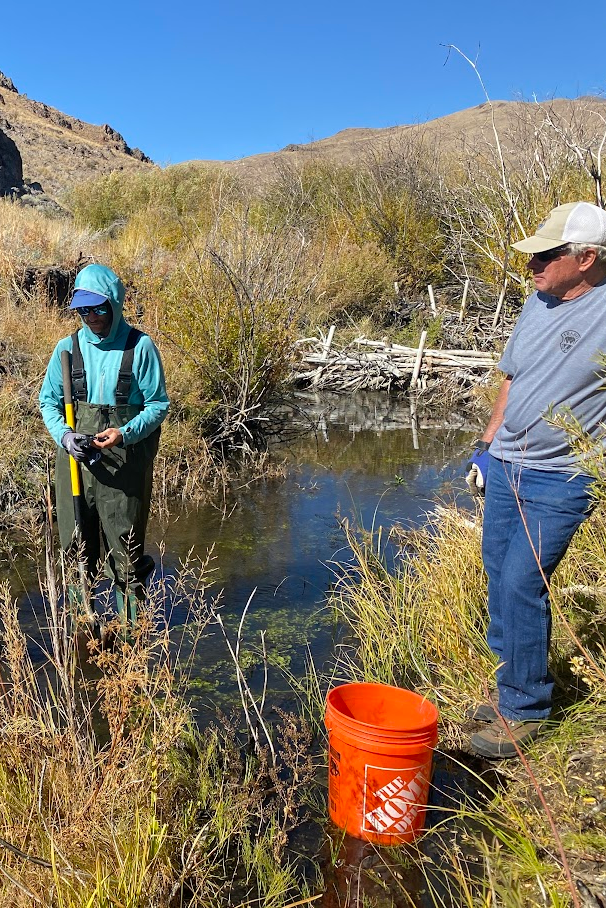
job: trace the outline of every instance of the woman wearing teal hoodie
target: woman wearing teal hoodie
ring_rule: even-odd
[[[66,551],[73,543],[75,526],[69,466],[69,454],[82,464],[82,530],[89,574],[92,579],[100,568],[102,540],[106,572],[115,583],[119,609],[125,617],[125,596],[128,600],[132,619],[136,618],[136,602],[144,598],[144,584],[153,563],[144,553],[145,534],[150,502],[154,459],[158,447],[160,426],[167,414],[169,405],[160,355],[149,336],[130,327],[122,315],[125,289],[117,275],[104,265],[89,265],[77,275],[71,307],[81,315],[82,326],[75,334],[60,341],[52,354],[40,394],[40,406],[45,425],[57,444],[56,481],[57,513],[61,545]],[[72,353],[72,380],[77,431],[72,431],[65,420],[61,354],[64,349]],[[82,436],[94,436],[90,446]]]

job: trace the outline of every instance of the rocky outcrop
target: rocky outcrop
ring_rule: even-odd
[[[2,129],[0,129],[0,196],[4,196],[20,192],[23,186],[23,171],[21,155],[15,141]]]
[[[2,88],[12,92],[18,93],[18,91],[11,79],[4,74],[0,70],[0,88]]]
[[[116,147],[116,149],[127,155],[135,158],[140,161],[147,163],[152,163],[151,159],[147,156],[138,148],[131,149],[127,144],[122,135],[107,124],[103,124],[102,128],[108,141]]]
[[[37,182],[24,181],[22,188],[15,196],[21,204],[27,207],[34,208],[45,213],[46,215],[64,217],[68,217],[68,211],[45,193],[41,185]]]
[[[62,215],[66,214],[65,210],[46,194],[40,182],[24,180],[22,158],[16,143],[6,130],[10,131],[10,124],[3,122],[4,129],[0,129],[0,197],[10,196],[14,199],[19,199],[21,203],[29,207],[33,207],[52,215]]]

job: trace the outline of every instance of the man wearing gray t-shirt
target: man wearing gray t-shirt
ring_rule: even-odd
[[[487,427],[470,461],[467,481],[472,491],[486,493],[481,554],[488,577],[489,645],[497,658],[497,700],[476,707],[470,717],[488,724],[470,739],[473,752],[488,758],[516,757],[519,748],[536,739],[542,722],[550,715],[553,680],[548,668],[551,621],[548,584],[574,533],[592,510],[591,477],[583,471],[583,460],[571,450],[566,434],[546,421],[545,416],[570,411],[585,431],[602,446],[602,424],[606,419],[606,374],[598,359],[606,350],[606,211],[592,204],[580,202],[557,206],[532,236],[512,245],[531,256],[528,266],[537,289],[526,302],[499,364],[505,376]]]

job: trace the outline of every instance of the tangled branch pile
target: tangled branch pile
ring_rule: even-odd
[[[421,346],[414,348],[384,341],[372,341],[362,336],[338,350],[327,348],[327,341],[321,337],[306,339],[298,343],[299,359],[298,369],[292,378],[295,383],[333,391],[383,390],[387,391],[412,388],[419,382],[421,388],[426,387],[429,381],[447,375],[463,388],[483,380],[490,369],[494,368],[497,360],[494,354],[473,350],[425,349]]]

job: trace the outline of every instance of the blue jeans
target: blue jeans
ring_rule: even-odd
[[[551,631],[551,613],[547,585],[576,531],[592,510],[593,502],[589,490],[593,480],[589,476],[529,469],[491,457],[487,475],[482,547],[483,562],[488,578],[488,597],[489,623],[487,642],[501,664],[497,671],[500,710],[504,717],[515,721],[544,719],[550,714],[553,680],[548,669],[548,655]]]

